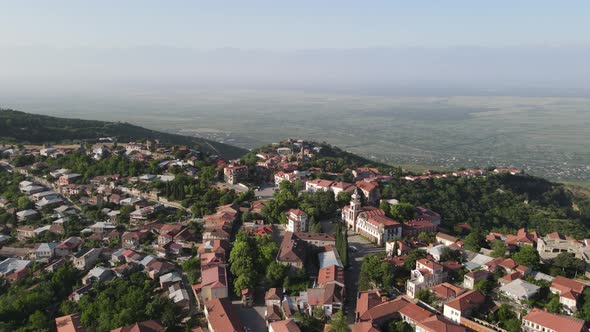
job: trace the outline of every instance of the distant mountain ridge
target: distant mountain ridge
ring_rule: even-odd
[[[0,109],[0,141],[38,144],[49,143],[61,143],[67,141],[95,140],[101,137],[116,137],[119,142],[140,141],[148,139],[158,139],[163,143],[193,146],[198,144],[203,151],[223,156],[228,159],[235,159],[245,154],[249,150],[234,146],[205,139],[161,132],[145,128],[124,122],[108,122],[104,121],[63,118],[34,114],[8,109]]]

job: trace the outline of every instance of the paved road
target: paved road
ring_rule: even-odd
[[[356,305],[356,300],[358,289],[357,285],[359,279],[359,275],[363,257],[368,255],[386,251],[384,247],[378,247],[367,240],[349,231],[348,235],[349,253],[349,261],[350,267],[345,272],[346,287],[347,299],[345,307],[349,322],[353,322]],[[352,245],[357,248],[356,252],[350,249]]]
[[[263,331],[267,331],[266,322],[264,318],[264,314],[266,309],[264,306],[256,306],[249,308],[243,307],[240,299],[236,301],[232,301],[232,308],[237,314],[240,319],[241,323],[250,331],[254,332]]]

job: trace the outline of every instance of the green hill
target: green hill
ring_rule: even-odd
[[[247,150],[237,147],[205,139],[160,132],[123,122],[111,122],[63,118],[28,113],[7,109],[0,109],[0,141],[37,144],[48,143],[62,143],[70,141],[95,140],[101,137],[116,137],[119,142],[140,141],[148,139],[159,139],[161,143],[193,146],[198,144],[203,151],[213,154],[217,154],[229,159],[237,158],[248,152]]]

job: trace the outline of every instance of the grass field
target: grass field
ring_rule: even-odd
[[[286,91],[222,91],[200,90],[169,93],[159,92],[110,96],[97,100],[84,98],[22,101],[6,105],[26,111],[62,116],[127,121],[154,129],[204,137],[248,148],[290,137],[298,137],[328,142],[360,155],[389,163],[449,169],[464,167],[499,165],[523,168],[531,173],[555,179],[576,182],[590,181],[590,99],[582,98],[476,97],[401,97],[334,95]]]

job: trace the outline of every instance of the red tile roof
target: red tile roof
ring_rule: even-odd
[[[540,309],[535,308],[530,311],[523,319],[539,325],[546,328],[556,331],[578,332],[584,330],[584,321],[582,320],[571,317],[547,312]]]
[[[205,302],[205,307],[207,311],[207,315],[208,321],[215,331],[232,332],[239,332],[243,331],[242,325],[235,313],[231,309],[231,303],[229,299],[226,298],[222,299],[215,299]]]
[[[149,320],[143,322],[137,323],[127,326],[118,328],[111,331],[112,332],[163,332],[167,329],[162,324],[157,321],[153,320]]]
[[[472,307],[477,306],[485,302],[485,298],[482,294],[477,291],[469,291],[465,293],[446,303],[445,302],[445,306],[448,306],[463,313]]]
[[[462,332],[466,330],[461,326],[449,321],[444,318],[440,316],[436,315],[428,318],[420,322],[417,322],[416,326],[420,327],[424,330],[430,332]]]

